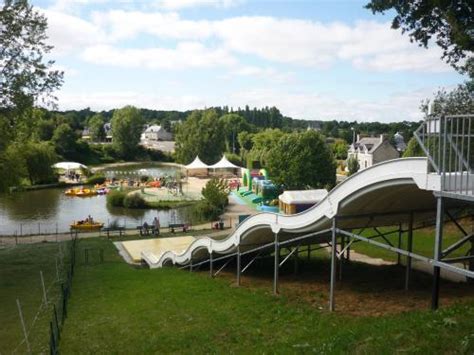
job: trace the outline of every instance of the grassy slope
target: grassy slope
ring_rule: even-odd
[[[68,353],[112,352],[117,353],[157,353],[161,352],[190,353],[266,352],[270,351],[285,352],[313,351],[322,352],[390,353],[400,351],[433,353],[434,349],[438,352],[474,352],[474,305],[454,306],[435,313],[424,311],[381,317],[351,317],[319,311],[302,302],[295,303],[282,297],[275,298],[262,290],[239,289],[229,286],[229,282],[221,278],[211,280],[204,275],[173,269],[151,270],[131,268],[121,261],[111,244],[103,240],[81,240],[80,247],[105,248],[106,262],[92,266],[79,266],[76,271],[69,311],[61,342],[61,352]]]
[[[5,354],[11,353],[23,339],[23,334],[16,304],[16,298],[20,300],[27,328],[30,328],[36,313],[42,302],[43,297],[39,272],[42,269],[47,287],[51,286],[48,293],[49,301],[57,300],[60,285],[55,284],[56,272],[55,258],[58,253],[58,244],[36,244],[34,245],[20,245],[14,248],[0,249],[0,353]],[[29,336],[30,342],[35,352],[48,352],[49,330],[49,324],[52,304],[47,308],[43,308],[35,325]],[[19,353],[26,353],[26,344],[18,348]]]
[[[434,228],[427,228],[414,231],[413,236],[413,251],[428,257],[433,257],[434,235]],[[363,242],[353,243],[353,249],[356,251],[372,257],[382,258],[386,260],[395,261],[397,260],[397,254],[373,245]],[[449,228],[445,233],[443,240],[443,244],[444,248],[452,244],[460,239],[461,233],[457,231],[453,228]],[[450,257],[462,256],[465,255],[469,247],[469,243],[466,243],[463,247],[453,252]],[[387,239],[396,247],[398,243],[398,234],[387,236]],[[401,245],[403,249],[407,249],[407,237],[405,233],[402,238],[402,243]],[[394,227],[379,228],[382,233],[388,231],[394,230]],[[374,235],[376,234],[372,231],[366,231],[362,234],[367,237]],[[381,238],[374,239],[379,242],[385,243],[385,241]]]

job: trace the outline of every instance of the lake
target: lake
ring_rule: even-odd
[[[146,221],[150,224],[155,216],[159,217],[162,227],[172,223],[188,222],[189,208],[184,208],[165,210],[143,209],[129,209],[106,206],[106,196],[97,196],[82,198],[65,196],[65,188],[48,189],[19,192],[0,195],[0,235],[50,233],[69,231],[69,225],[74,221],[85,219],[89,214],[95,219],[108,225],[113,223],[132,228]],[[149,163],[151,164],[137,164],[104,169],[105,174],[110,177],[138,179],[140,175],[158,176],[166,174],[175,174],[177,167]]]

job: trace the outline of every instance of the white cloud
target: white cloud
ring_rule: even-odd
[[[235,64],[235,59],[226,51],[222,49],[214,49],[208,48],[201,44],[196,42],[185,42],[177,44],[174,49],[165,48],[125,49],[116,48],[111,46],[105,45],[90,47],[83,52],[82,57],[85,61],[96,64],[117,66],[122,67],[136,67],[154,69],[160,68],[171,69],[196,68],[202,68],[220,66],[230,66]]]
[[[155,6],[168,10],[178,10],[186,8],[199,7],[207,6],[208,7],[221,7],[226,8],[238,5],[243,2],[241,0],[155,0]]]
[[[212,33],[212,26],[210,21],[190,21],[181,19],[177,13],[161,13],[155,12],[149,13],[136,11],[113,10],[104,13],[100,12],[93,13],[92,18],[93,23],[106,31],[111,39],[117,40],[134,38],[141,34],[148,34],[162,38],[183,39],[190,40],[208,38]]]
[[[68,54],[68,53],[81,50],[85,47],[107,42],[107,39],[104,32],[97,26],[76,16],[70,15],[60,12],[49,10],[40,10],[47,16],[48,24],[47,34],[49,38],[49,42],[54,46],[54,53],[60,55]]]

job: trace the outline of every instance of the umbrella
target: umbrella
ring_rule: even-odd
[[[88,169],[87,166],[84,165],[76,162],[61,162],[54,164],[52,167],[57,169],[72,170],[83,168],[84,169]]]

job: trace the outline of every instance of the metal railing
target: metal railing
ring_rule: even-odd
[[[474,158],[474,114],[465,114],[463,115],[429,116],[415,132],[414,135],[420,146],[426,155],[429,161],[429,172],[437,174],[441,176],[441,191],[450,194],[473,198],[474,176],[473,172]]]

